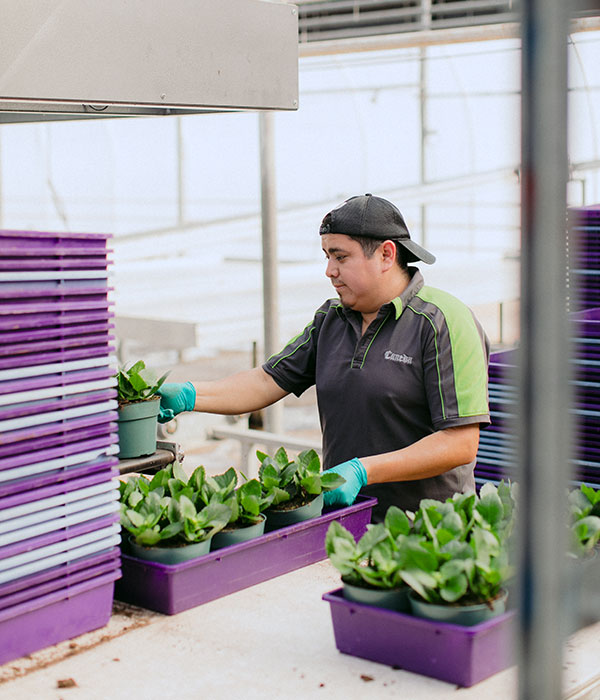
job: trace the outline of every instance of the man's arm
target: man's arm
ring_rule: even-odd
[[[479,442],[479,424],[474,424],[439,430],[404,448],[391,452],[359,458],[367,472],[367,484],[395,481],[404,481],[429,478],[442,474],[458,466],[469,463],[475,459]]]
[[[251,370],[241,372],[219,380],[163,384],[157,393],[160,397],[160,411],[158,420],[162,423],[167,422],[182,412],[195,410],[209,413],[228,414],[241,414],[259,410],[283,398],[289,393],[281,388],[260,366]]]
[[[431,434],[404,448],[391,452],[360,458],[355,458],[332,467],[332,470],[342,475],[346,481],[343,485],[325,494],[325,505],[352,505],[361,488],[369,484],[423,479],[442,474],[458,466],[472,462],[476,457],[479,441],[479,424],[469,425],[444,429]]]

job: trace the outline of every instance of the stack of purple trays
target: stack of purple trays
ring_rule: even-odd
[[[568,259],[568,279],[571,295],[569,308],[573,311],[578,311],[600,307],[600,204],[586,207],[572,208],[568,210]]]
[[[120,575],[118,505],[116,399],[109,293],[107,234],[71,234],[0,230],[0,637],[0,664],[107,624],[111,613],[114,582]]]
[[[571,313],[572,353],[572,371],[573,401],[571,409],[575,422],[575,438],[571,466],[574,486],[583,481],[597,489],[600,485],[600,308]],[[497,481],[503,478],[518,479],[516,456],[516,407],[517,397],[516,372],[516,349],[492,353],[489,369],[489,394],[492,425],[481,432],[475,477],[479,483],[486,480]]]

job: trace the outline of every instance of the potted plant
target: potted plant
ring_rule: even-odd
[[[411,526],[407,515],[397,507],[392,506],[387,510],[384,522],[367,526],[367,532],[356,542],[351,533],[337,521],[333,521],[328,529],[325,541],[325,547],[328,558],[341,574],[343,596],[348,600],[399,611],[408,611],[407,593],[409,589],[400,576],[402,560],[397,542],[398,538],[409,534]]]
[[[125,482],[120,483],[121,526],[130,533],[128,543],[131,553],[138,558],[147,559],[165,564],[173,564],[195,558],[210,551],[211,537],[227,524],[231,515],[231,509],[223,503],[213,503],[197,507],[194,502],[194,493],[180,464],[176,461],[172,466],[159,471],[151,480],[143,476],[131,477]]]
[[[263,496],[261,486],[257,479],[248,480],[238,486],[238,474],[232,467],[222,474],[208,477],[203,466],[199,466],[193,473],[188,483],[196,490],[199,499],[206,505],[217,503],[223,503],[230,509],[231,513],[229,520],[225,527],[214,535],[211,545],[213,550],[255,538],[264,533],[266,517],[263,512],[272,502],[272,496]]]
[[[263,496],[272,499],[272,503],[267,510],[267,529],[272,530],[319,516],[323,508],[323,492],[337,488],[345,482],[344,478],[334,472],[322,471],[319,457],[315,450],[311,449],[300,452],[294,460],[290,460],[284,448],[280,447],[272,457],[260,451],[256,453],[261,465],[259,469],[258,479],[261,485]]]
[[[147,368],[141,359],[128,368],[120,368],[117,373],[118,415],[119,459],[132,458],[153,454],[156,450],[157,436],[157,418],[160,406],[160,398],[156,393],[167,377],[168,373],[158,378],[155,372]]]
[[[457,494],[443,502],[423,498],[415,517],[411,534],[398,544],[404,552],[400,576],[412,589],[409,598],[413,614],[441,621],[470,626],[504,612],[507,593],[505,585],[513,572],[509,561],[510,539],[513,531],[516,513],[516,486],[502,483],[496,488],[492,483],[485,483],[478,497],[475,493]]]
[[[596,556],[597,547],[600,542],[600,491],[582,483],[579,488],[569,491],[568,499],[570,518],[571,540],[572,544],[571,551],[577,557],[591,558]]]

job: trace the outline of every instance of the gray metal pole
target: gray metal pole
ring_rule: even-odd
[[[181,117],[176,117],[176,147],[177,169],[177,225],[181,226],[185,223],[184,200],[185,195],[184,186],[184,154],[182,128],[182,122]]]
[[[530,700],[559,700],[562,696],[562,662],[564,627],[562,595],[565,589],[566,500],[565,493],[568,483],[569,447],[571,443],[568,322],[566,307],[566,245],[567,121],[567,46],[568,24],[564,0],[522,0],[522,154],[521,337],[519,371],[519,473],[520,493],[519,524],[520,538],[518,579],[519,585],[519,698]]]
[[[264,347],[265,359],[275,353],[279,348],[280,340],[278,298],[277,218],[275,184],[274,114],[268,112],[260,112],[259,120],[261,192],[263,283]],[[266,409],[266,429],[271,432],[278,433],[282,431],[282,404],[278,403]]]
[[[424,185],[427,180],[427,151],[428,129],[427,104],[427,46],[420,46],[419,73],[419,96],[420,130],[420,158],[419,179],[420,185]],[[427,206],[426,202],[422,202],[420,206],[421,236],[421,244],[427,249]],[[421,19],[423,30],[428,30],[431,26],[431,0],[422,0],[421,5],[422,15]]]
[[[419,179],[420,185],[425,185],[427,181],[427,143],[428,139],[427,116],[427,47],[420,47],[419,72],[419,82],[420,86],[419,90],[420,122],[420,146]],[[421,234],[421,244],[427,249],[427,205],[424,200],[420,206]]]

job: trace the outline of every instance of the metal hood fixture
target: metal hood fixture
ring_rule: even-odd
[[[0,0],[0,122],[149,115],[186,114],[205,112],[273,109],[294,111],[298,106],[298,32],[297,7],[286,3],[260,0],[82,0]]]

